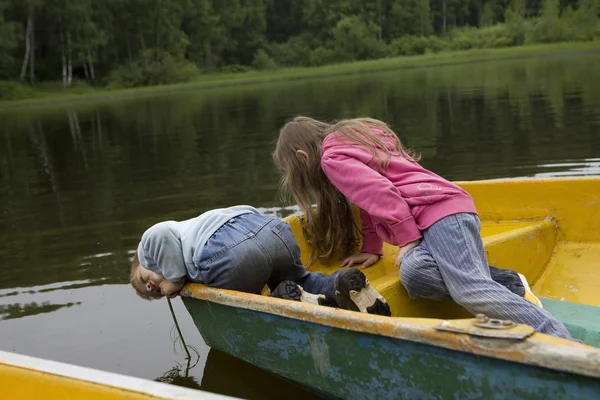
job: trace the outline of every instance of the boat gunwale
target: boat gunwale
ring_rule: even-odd
[[[452,181],[459,186],[466,185],[472,186],[473,185],[489,184],[510,183],[551,183],[573,181],[579,181],[577,182],[585,181],[596,182],[600,181],[600,176],[577,176],[575,177],[557,177],[543,178],[533,177],[501,178],[487,179],[468,181]]]
[[[210,392],[182,387],[117,373],[109,372],[91,368],[9,352],[0,350],[0,367],[6,367],[26,370],[30,373],[39,373],[104,387],[122,391],[135,395],[140,395],[158,399],[181,399],[230,400],[236,398]]]
[[[209,287],[196,283],[187,283],[180,293],[182,297],[248,310],[260,312],[350,331],[382,336],[469,353],[475,355],[488,357],[596,378],[600,378],[600,349],[564,339],[554,337],[536,332],[528,338],[521,340],[490,338],[437,330],[436,326],[447,320],[431,318],[388,317],[280,299],[266,296]]]

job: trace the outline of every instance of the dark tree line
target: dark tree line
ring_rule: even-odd
[[[598,0],[0,0],[0,80],[25,82],[32,85],[44,81],[60,81],[66,89],[78,81],[94,85],[137,86],[191,80],[200,73],[218,70],[235,71],[276,68],[280,66],[306,66],[448,50],[518,45],[528,42],[549,42],[567,40],[591,40],[600,35],[598,27]]]

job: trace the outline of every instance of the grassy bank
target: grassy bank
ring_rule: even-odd
[[[320,67],[296,68],[285,68],[267,71],[254,71],[242,73],[223,73],[207,74],[196,80],[182,84],[146,87],[133,89],[118,89],[112,90],[104,88],[76,87],[65,90],[57,86],[44,86],[33,91],[30,98],[18,100],[0,101],[0,110],[15,108],[44,106],[77,102],[90,102],[148,96],[192,90],[241,85],[252,85],[273,82],[327,77],[341,75],[368,73],[395,70],[433,67],[499,60],[540,57],[565,57],[600,52],[600,40],[591,42],[563,43],[503,48],[448,52],[407,57],[388,58],[376,60],[329,65]]]

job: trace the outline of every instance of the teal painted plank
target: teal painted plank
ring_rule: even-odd
[[[345,330],[255,311],[240,309],[188,298],[183,300],[195,323],[208,345],[235,356],[264,369],[307,386],[316,388],[334,397],[346,399],[501,399],[579,400],[600,398],[600,380],[572,374],[475,355],[397,339]]]
[[[582,341],[586,344],[600,348],[600,307],[586,305],[562,301],[541,298],[544,308],[558,319],[563,322],[573,337]]]

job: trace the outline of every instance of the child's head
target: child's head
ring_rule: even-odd
[[[357,246],[357,233],[355,224],[343,224],[338,221],[345,220],[352,221],[352,205],[329,180],[322,170],[320,165],[321,143],[330,131],[330,124],[307,117],[299,116],[288,122],[281,129],[273,157],[275,165],[283,172],[282,181],[282,188],[287,189],[305,214],[306,218],[305,230],[313,241],[314,246],[309,264],[313,262],[319,257],[330,257],[337,249],[346,253],[350,252]],[[312,213],[312,206],[315,202],[317,206],[316,214]]]
[[[131,266],[130,279],[131,286],[136,290],[136,294],[143,299],[150,300],[158,299],[163,297],[160,287],[160,283],[164,277],[144,268],[140,263],[138,258],[137,251],[134,254]]]
[[[392,155],[398,155],[413,161],[419,160],[417,156],[403,147],[397,136],[384,122],[369,118],[362,118],[343,120],[330,124],[307,117],[299,116],[287,122],[281,129],[273,157],[275,164],[283,173],[282,186],[288,189],[306,215],[306,228],[316,246],[310,261],[314,261],[318,257],[329,257],[336,249],[348,254],[354,250],[358,242],[358,229],[353,220],[353,206],[329,180],[321,168],[321,151],[322,143],[326,136],[334,133],[343,137],[351,143],[367,147],[377,161],[378,168],[387,169]],[[314,203],[318,204],[315,217],[311,211]],[[380,130],[379,134],[373,133],[373,129]]]

